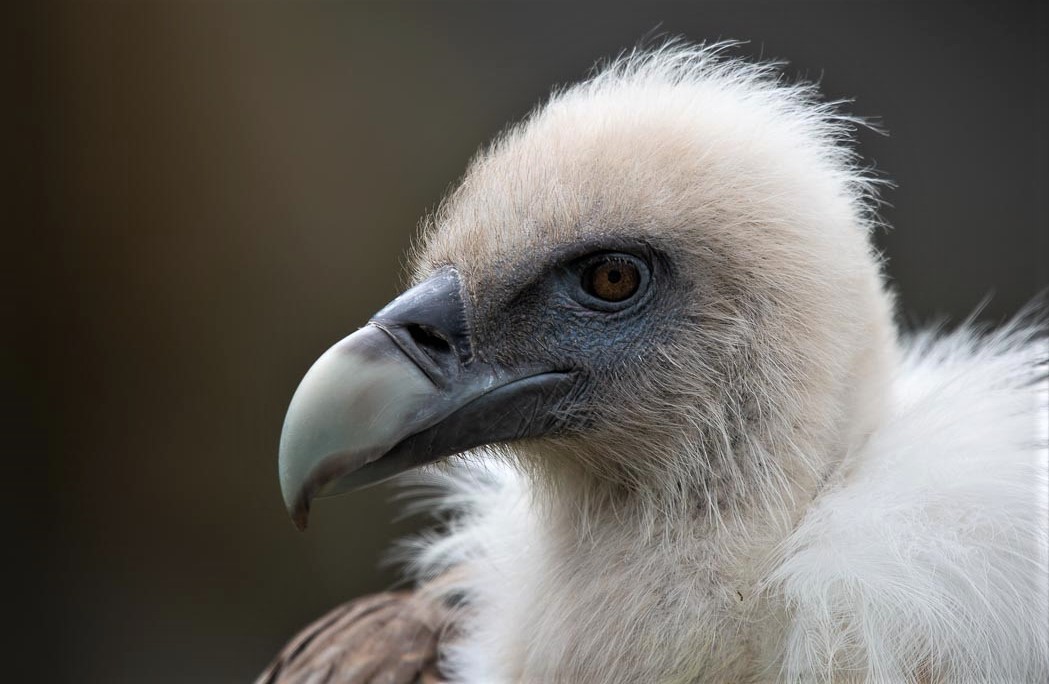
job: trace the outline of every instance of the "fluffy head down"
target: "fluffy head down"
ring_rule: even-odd
[[[574,251],[640,244],[668,257],[659,305],[600,353],[603,363],[586,360],[592,398],[585,404],[591,429],[579,439],[546,440],[531,463],[542,469],[581,468],[586,476],[662,497],[684,493],[680,503],[705,505],[716,514],[741,501],[780,505],[762,499],[808,491],[827,473],[832,455],[860,440],[879,413],[884,393],[882,382],[895,351],[890,305],[868,237],[872,222],[872,185],[845,144],[855,121],[820,100],[813,85],[785,83],[774,67],[721,58],[723,47],[671,47],[626,55],[589,80],[562,91],[481,153],[430,222],[417,263],[420,277],[445,264],[461,272],[473,312],[474,334],[494,356],[517,362],[545,353],[544,345],[569,346],[568,334],[593,335],[607,324],[591,319],[574,327],[566,313],[527,294],[535,279]]]
[[[582,84],[564,90],[481,153],[430,223],[417,260],[418,276],[449,264],[462,274],[475,336],[495,359],[581,362],[588,379],[585,432],[483,452],[479,467],[453,471],[440,503],[454,511],[446,535],[414,545],[412,559],[423,576],[456,568],[466,600],[459,641],[445,653],[457,682],[766,681],[969,681],[1004,675],[1039,682],[1047,671],[1046,637],[1045,444],[1033,445],[1027,427],[1040,415],[1027,374],[1046,353],[1023,325],[985,341],[965,331],[943,341],[919,341],[902,359],[877,258],[870,245],[872,188],[847,146],[853,121],[819,99],[813,86],[784,83],[774,68],[722,58],[718,48],[673,47],[625,56]],[[542,289],[543,275],[580,249],[628,249],[639,245],[667,262],[653,272],[659,297],[637,319],[584,317]]]

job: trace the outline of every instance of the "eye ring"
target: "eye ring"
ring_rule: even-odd
[[[577,269],[580,294],[580,302],[592,309],[607,311],[617,311],[631,306],[645,290],[649,279],[649,267],[644,261],[630,254],[606,252],[592,255],[580,261]]]

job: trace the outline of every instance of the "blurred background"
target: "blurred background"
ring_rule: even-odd
[[[5,470],[14,514],[8,518],[9,626],[13,623],[4,681],[109,682],[230,682],[251,680],[295,630],[344,599],[395,585],[396,572],[379,564],[391,540],[426,522],[401,519],[387,487],[320,503],[307,534],[296,533],[282,508],[276,473],[276,446],[285,408],[301,376],[321,351],[362,323],[401,286],[403,257],[419,219],[459,176],[475,148],[541,101],[552,85],[580,79],[596,59],[613,56],[653,31],[700,40],[749,40],[736,54],[788,59],[788,74],[820,80],[829,97],[855,97],[852,112],[876,118],[891,134],[860,133],[861,152],[899,187],[886,193],[884,215],[895,228],[878,234],[907,324],[962,318],[993,292],[982,317],[997,323],[1046,286],[1049,249],[1049,59],[1046,4],[1039,2],[769,2],[439,3],[310,4],[267,2],[24,3],[4,48],[18,100],[10,104],[4,133],[13,213],[5,243],[13,328],[6,362],[15,383],[7,416],[14,424]]]

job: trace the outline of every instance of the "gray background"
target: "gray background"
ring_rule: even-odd
[[[419,521],[392,522],[397,511],[384,488],[321,504],[308,534],[296,534],[282,509],[274,465],[283,409],[311,360],[398,292],[403,256],[417,222],[459,175],[476,147],[541,100],[552,85],[581,78],[596,59],[613,55],[653,30],[700,40],[749,39],[736,53],[790,59],[789,74],[820,79],[829,97],[854,96],[853,112],[878,118],[892,135],[861,134],[862,151],[898,188],[887,193],[884,214],[895,229],[878,235],[908,323],[963,317],[993,292],[983,317],[998,322],[1046,286],[1049,245],[1046,9],[1039,2],[800,2],[320,4],[151,2],[136,4],[27,4],[9,29],[4,62],[19,93],[4,130],[13,210],[5,273],[12,281],[13,351],[6,355],[15,383],[7,416],[14,422],[8,464],[9,623],[16,624],[6,666],[32,681],[123,682],[229,682],[250,680],[295,629],[345,598],[391,586],[396,575],[378,564],[389,541]]]

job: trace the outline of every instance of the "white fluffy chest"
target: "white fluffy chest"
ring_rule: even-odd
[[[667,549],[617,548],[607,540],[595,540],[569,550],[534,528],[504,539],[504,548],[472,566],[476,606],[468,624],[469,635],[456,654],[456,665],[464,682],[687,682],[716,673],[735,680],[742,679],[750,637],[742,628],[741,598],[748,589],[724,577],[724,571],[704,562],[667,563]]]
[[[475,684],[570,682],[826,681],[847,676],[867,681],[980,680],[1043,681],[1049,670],[1049,549],[1046,525],[1047,458],[1045,381],[1030,383],[1033,348],[1014,343],[1006,335],[986,343],[993,351],[978,350],[963,333],[927,346],[916,345],[896,382],[894,410],[859,452],[850,455],[840,482],[833,483],[786,529],[768,530],[768,520],[751,520],[738,529],[703,535],[671,524],[659,535],[616,517],[574,526],[542,512],[523,475],[494,465],[455,473],[443,502],[459,511],[449,534],[424,546],[417,561],[432,573],[457,566],[467,570],[461,588],[470,598],[462,642],[448,655],[458,681]],[[737,541],[749,539],[749,554]]]
[[[716,550],[725,543],[714,534],[671,535],[667,530],[623,534],[633,526],[618,520],[587,528],[586,534],[539,514],[526,482],[513,473],[489,469],[482,473],[462,473],[452,497],[468,496],[475,504],[455,523],[452,532],[425,549],[421,561],[431,567],[457,567],[466,570],[460,589],[469,597],[470,608],[463,618],[463,638],[447,655],[457,683],[496,684],[503,682],[688,682],[717,678],[744,682],[760,660],[754,652],[761,637],[752,625],[768,624],[752,617],[764,609],[754,591],[755,577],[727,562]]]

